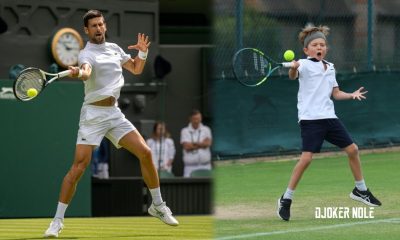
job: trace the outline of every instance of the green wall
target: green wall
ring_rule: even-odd
[[[236,80],[227,78],[223,79],[212,79],[212,112],[213,120],[212,127],[214,135],[213,149],[216,158],[232,158],[236,157],[272,154],[274,155],[301,150],[301,144],[300,129],[297,122],[297,101],[298,81],[291,81],[285,76],[271,78],[261,86],[253,88],[240,85]],[[344,123],[356,143],[362,147],[390,146],[400,143],[400,111],[399,104],[400,72],[388,72],[382,73],[373,72],[353,74],[338,75],[337,79],[341,90],[351,93],[363,85],[368,91],[367,99],[363,101],[335,101],[335,108],[337,115]],[[325,144],[324,149],[336,148],[329,144]]]
[[[29,102],[21,102],[15,99],[9,91],[12,86],[12,80],[0,80],[0,163],[0,218],[23,217],[46,217],[54,215],[61,183],[73,160],[81,105],[83,100],[83,83],[76,81],[60,81],[49,85],[41,95]],[[88,169],[79,184],[77,192],[67,212],[66,216],[91,216],[91,197],[90,174]]]

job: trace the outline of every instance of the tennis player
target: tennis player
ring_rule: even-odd
[[[63,227],[64,214],[73,197],[78,182],[90,162],[93,148],[99,145],[105,135],[117,148],[123,147],[139,158],[143,178],[152,195],[152,203],[147,212],[151,215],[158,218],[168,225],[177,226],[178,222],[172,215],[170,210],[163,201],[160,191],[159,179],[151,155],[151,150],[135,127],[125,117],[121,110],[116,106],[124,80],[122,73],[123,68],[136,75],[142,73],[145,63],[150,43],[147,35],[138,33],[138,43],[127,48],[139,50],[138,55],[133,59],[116,44],[105,41],[106,25],[102,12],[95,10],[89,10],[84,16],[84,31],[88,35],[89,41],[79,55],[79,67],[69,67],[72,72],[70,77],[79,78],[84,81],[85,91],[85,96],[80,116],[79,128],[74,161],[71,168],[64,178],[61,189],[56,213],[54,218],[44,235],[46,237],[58,237]]]
[[[299,79],[298,104],[298,112],[299,124],[301,129],[302,145],[302,153],[300,159],[294,168],[287,188],[285,192],[278,200],[278,216],[284,220],[289,221],[290,217],[290,208],[295,189],[300,180],[302,175],[311,162],[314,153],[319,153],[324,140],[325,140],[341,148],[347,153],[351,170],[355,180],[355,187],[350,194],[350,198],[364,203],[370,206],[380,206],[381,202],[373,196],[367,187],[363,177],[358,149],[357,145],[353,141],[345,127],[335,114],[334,105],[331,96],[336,100],[360,100],[365,99],[366,92],[362,87],[352,93],[347,93],[340,90],[335,75],[335,69],[333,64],[324,60],[327,53],[327,42],[326,37],[329,32],[329,28],[325,26],[318,27],[307,27],[300,32],[299,39],[304,48],[303,51],[309,57],[297,61],[293,61],[294,65],[289,71],[289,79]]]

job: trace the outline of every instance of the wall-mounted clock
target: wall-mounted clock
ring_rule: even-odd
[[[83,47],[83,40],[80,34],[75,30],[71,28],[62,28],[55,33],[51,41],[51,52],[57,64],[64,68],[73,65],[77,65],[79,52]]]

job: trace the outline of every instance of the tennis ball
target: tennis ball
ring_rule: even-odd
[[[287,61],[292,61],[294,59],[295,55],[293,51],[292,50],[288,50],[284,52],[284,59]]]
[[[35,97],[38,93],[38,91],[34,88],[29,88],[27,91],[27,95],[32,98],[33,97]]]

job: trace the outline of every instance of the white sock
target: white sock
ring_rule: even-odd
[[[149,189],[149,190],[151,194],[153,203],[156,205],[161,205],[159,204],[163,203],[162,196],[161,197],[160,187],[152,189]]]
[[[68,206],[68,204],[65,204],[61,202],[58,202],[57,210],[55,216],[55,218],[58,218],[63,220],[64,218],[65,212]]]
[[[363,179],[359,181],[355,181],[356,188],[361,191],[366,191],[367,189],[364,179]]]
[[[287,187],[286,191],[283,196],[284,199],[291,199],[293,198],[294,190],[292,190],[288,188]]]

